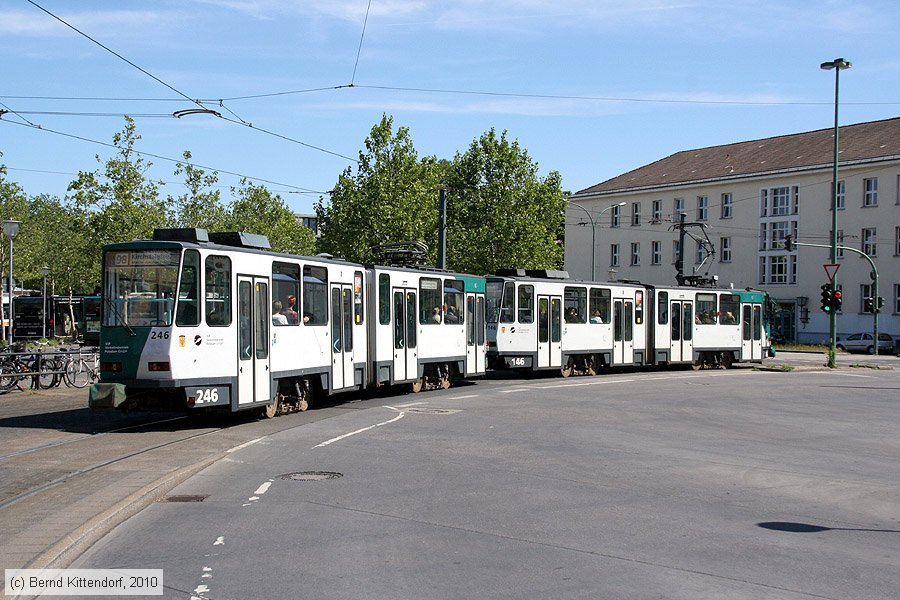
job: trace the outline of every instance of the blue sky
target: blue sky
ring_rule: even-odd
[[[138,115],[139,150],[157,155],[147,176],[168,182],[162,191],[173,196],[183,193],[171,161],[190,149],[195,163],[218,170],[225,197],[240,174],[265,182],[299,212],[310,212],[319,192],[329,190],[359,152],[370,130],[384,112],[409,129],[419,154],[451,158],[492,126],[518,140],[545,173],[559,170],[566,190],[576,191],[682,150],[830,127],[833,123],[834,73],[820,70],[819,63],[844,56],[854,67],[841,73],[841,124],[896,117],[900,109],[900,2],[885,1],[768,1],[724,2],[681,0],[372,0],[360,49],[369,0],[167,0],[147,1],[40,0],[36,3],[177,90],[173,90],[65,26],[25,0],[0,0],[0,109],[9,110],[0,123],[0,160],[29,194],[49,193],[62,197],[78,170],[94,170],[113,150],[86,140],[108,143],[124,124],[122,114]],[[207,114],[174,119],[172,112],[197,107],[178,93],[193,99],[224,100],[224,106],[206,104],[237,124]]]

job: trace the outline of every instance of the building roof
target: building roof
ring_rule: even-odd
[[[577,195],[601,195],[611,193],[743,177],[787,171],[826,167],[833,164],[834,143],[833,128],[678,152],[660,160],[579,191]],[[840,164],[900,157],[900,117],[891,119],[844,126],[840,127]]]

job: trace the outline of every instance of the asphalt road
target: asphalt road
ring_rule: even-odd
[[[168,597],[210,599],[303,598],[328,599],[537,598],[896,599],[900,581],[900,371],[867,368],[781,373],[743,369],[726,371],[661,371],[566,379],[494,379],[454,389],[357,404],[356,409],[270,434],[229,455],[169,492],[202,502],[157,502],[115,529],[71,566],[81,568],[162,568]]]

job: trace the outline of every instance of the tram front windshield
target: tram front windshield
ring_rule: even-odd
[[[104,300],[102,314],[102,326],[170,326],[172,322],[181,254],[180,250],[124,250],[110,251],[105,254],[103,279],[104,283]]]

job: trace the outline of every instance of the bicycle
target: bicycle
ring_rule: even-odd
[[[99,381],[99,355],[96,353],[91,353],[88,359],[85,354],[80,351],[74,357],[70,357],[69,361],[66,363],[64,371],[64,380],[67,386],[78,388],[83,388],[90,384]]]

